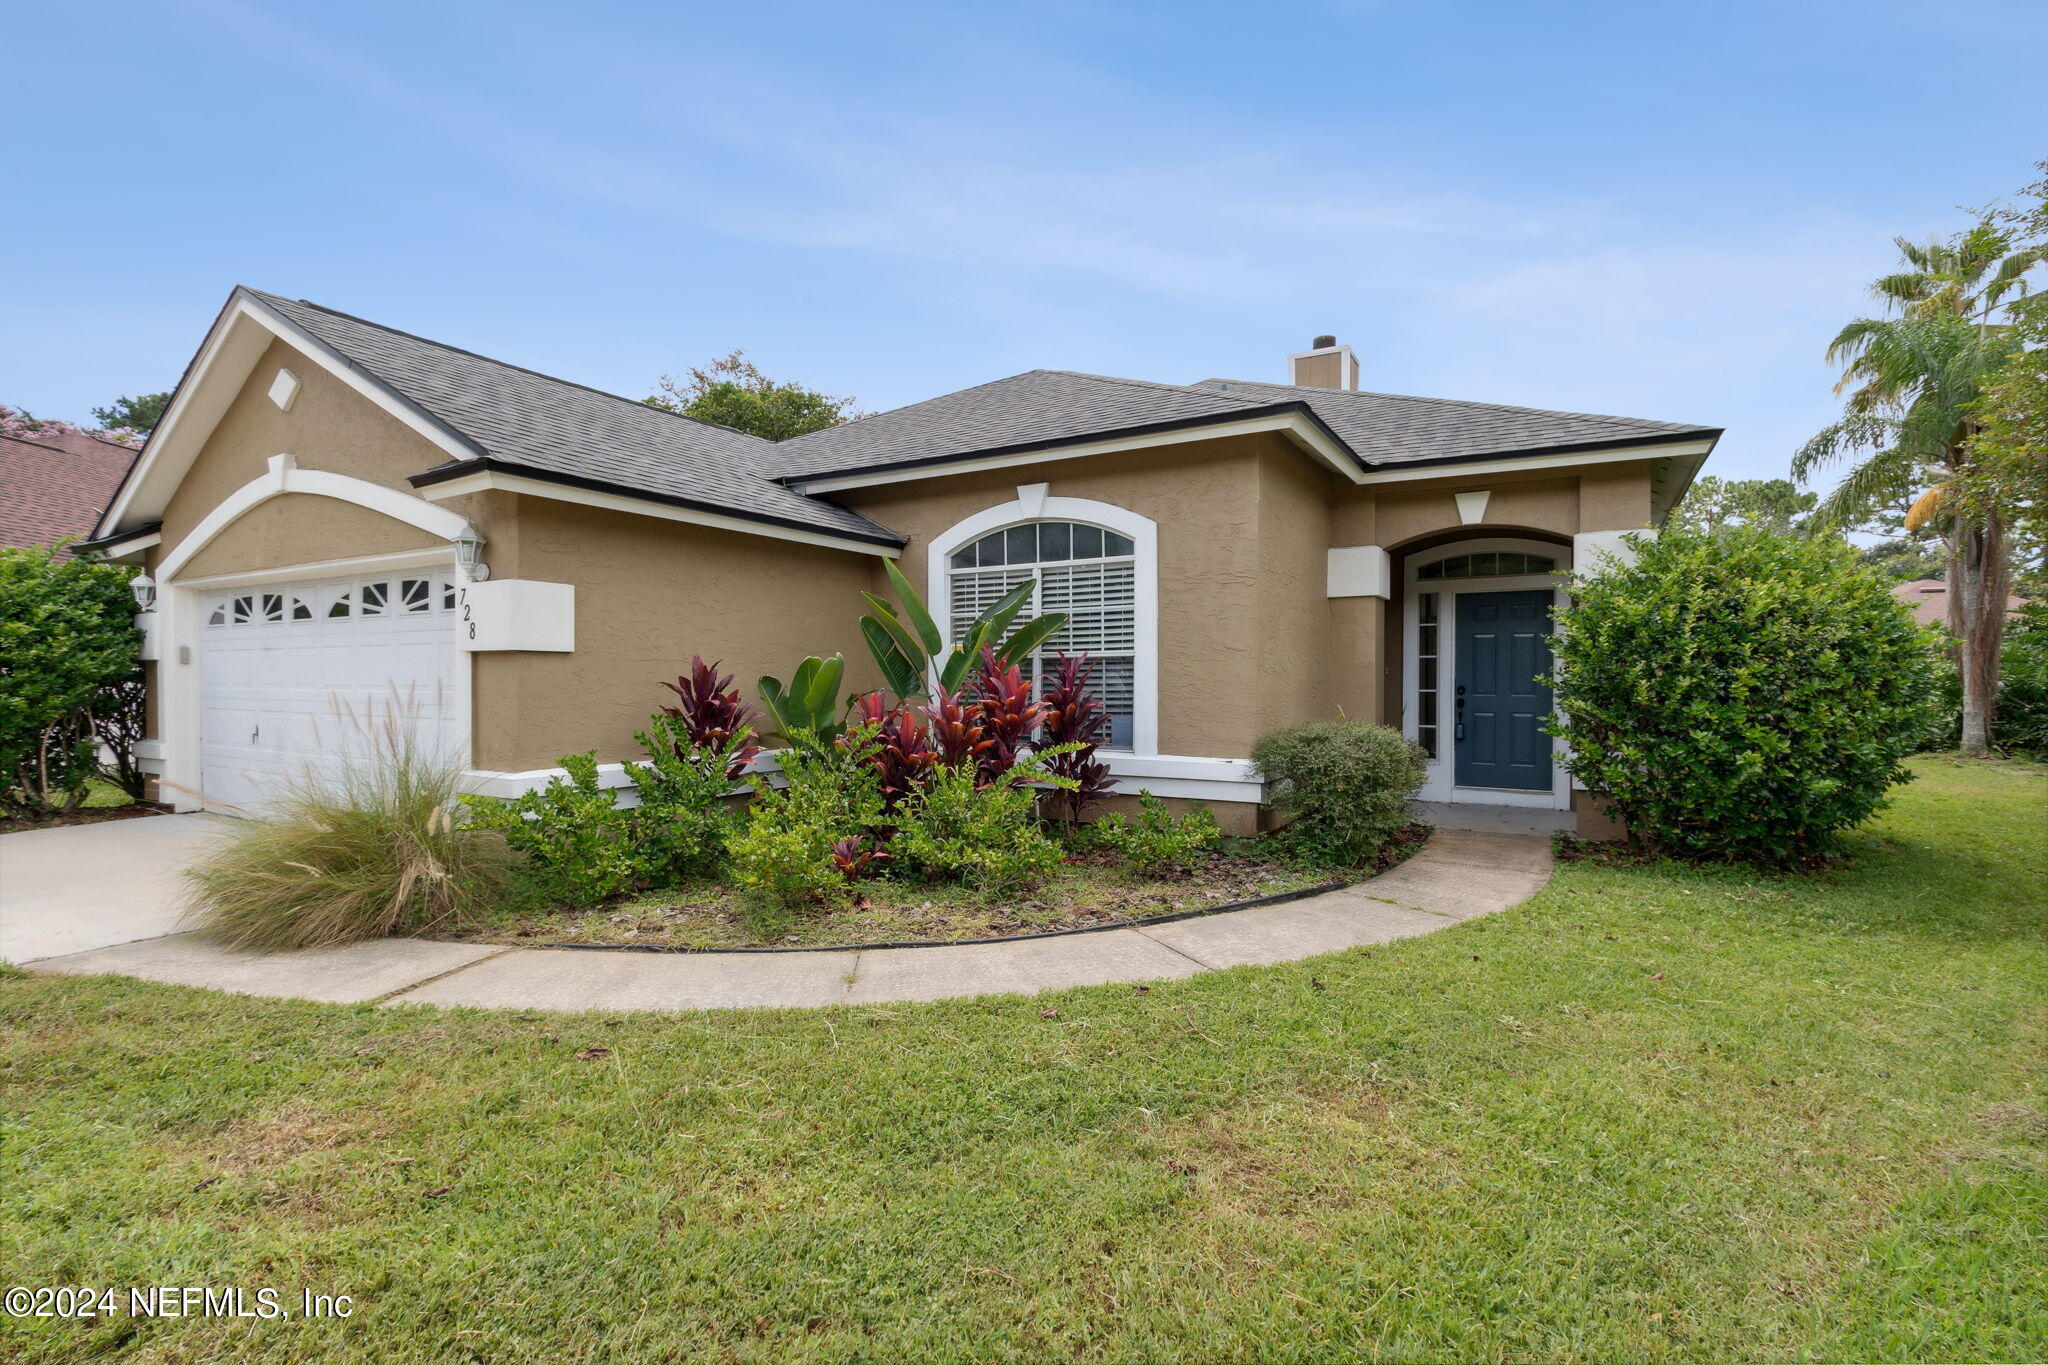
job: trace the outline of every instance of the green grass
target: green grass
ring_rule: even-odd
[[[1571,865],[1529,906],[1394,946],[1168,984],[922,1006],[666,1017],[451,1013],[268,1003],[111,979],[0,980],[0,1100],[10,1174],[0,1186],[0,1242],[9,1283],[300,1285],[357,1296],[347,1322],[0,1322],[0,1359],[556,1361],[667,1360],[2034,1360],[2048,1354],[2048,933],[2048,782],[2027,769],[1919,761],[1921,774],[1836,871],[1808,881],[1662,866]]]
[[[1079,856],[1061,865],[1045,882],[1022,895],[990,895],[957,884],[888,879],[862,881],[856,904],[799,914],[755,902],[730,886],[708,882],[597,907],[509,908],[497,914],[485,913],[449,935],[489,944],[598,943],[696,947],[811,946],[914,941],[954,941],[1087,927],[1273,895],[1348,878],[1333,869],[1294,869],[1243,854],[1206,859],[1195,874],[1149,878],[1106,856]]]

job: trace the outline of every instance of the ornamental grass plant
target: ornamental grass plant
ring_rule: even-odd
[[[501,838],[471,824],[459,802],[462,765],[420,739],[417,706],[410,696],[396,696],[360,710],[338,705],[331,714],[342,733],[341,755],[331,763],[303,766],[281,781],[271,801],[225,824],[217,840],[188,871],[186,926],[235,949],[263,951],[327,947],[393,934],[431,931],[463,922],[490,905],[507,884],[512,864]]]

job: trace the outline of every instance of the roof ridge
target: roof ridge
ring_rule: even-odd
[[[1570,417],[1640,426],[1654,426],[1675,429],[1711,429],[1706,423],[1676,422],[1573,410],[1535,408],[1525,405],[1466,399],[1456,399],[1378,391],[1327,389],[1316,386],[1291,385],[1262,381],[1240,380],[1211,377],[1200,384],[1240,384],[1349,398],[1370,398],[1409,403],[1491,408],[1495,410],[1550,417]]]
[[[0,438],[67,456],[86,458],[91,453],[69,449],[60,445],[54,445],[12,432],[0,432]],[[133,456],[140,454],[139,448],[108,440],[87,431],[79,430],[77,434],[84,436],[109,449]]]
[[[1198,385],[1178,384],[1064,369],[1051,370],[1035,370],[1026,373],[1051,373],[1151,389],[1163,389],[1192,394],[1205,392]],[[1203,396],[1213,396],[1213,391]]]
[[[732,433],[769,446],[778,444],[738,429],[631,398],[576,381],[563,378],[351,314],[303,298],[292,300],[247,286],[239,286],[261,298],[299,304],[326,314],[529,376],[583,391],[637,408]]]

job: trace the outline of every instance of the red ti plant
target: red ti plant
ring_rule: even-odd
[[[991,648],[985,647],[973,679],[976,703],[989,744],[978,764],[984,782],[999,776],[1013,767],[1024,745],[1030,742],[1045,718],[1046,708],[1033,694],[1032,683],[1018,666],[1004,663]]]
[[[880,864],[889,861],[892,855],[882,848],[873,845],[867,836],[853,836],[837,840],[831,847],[831,859],[835,869],[848,883],[872,874]]]
[[[889,706],[879,691],[855,698],[848,722],[850,731],[873,727],[878,746],[872,761],[879,774],[885,808],[892,811],[919,784],[938,759],[924,724],[908,706]],[[846,739],[838,741],[842,748],[848,747]]]
[[[1048,675],[1042,698],[1044,708],[1043,733],[1047,747],[1070,743],[1084,744],[1084,749],[1051,756],[1044,765],[1052,774],[1073,779],[1077,784],[1072,790],[1058,790],[1048,793],[1070,821],[1077,820],[1085,807],[1112,793],[1115,784],[1107,766],[1096,758],[1097,747],[1110,736],[1110,721],[1099,697],[1089,687],[1096,663],[1085,655],[1070,656],[1060,651]]]
[[[691,672],[672,683],[661,684],[679,696],[680,706],[661,706],[661,713],[681,719],[693,749],[702,752],[717,752],[744,730],[752,727],[756,718],[733,684],[733,675],[719,675],[717,663],[707,665],[700,656],[692,655]],[[728,764],[727,776],[736,779],[761,750],[749,740],[734,752]]]
[[[929,743],[938,761],[950,765],[973,763],[979,770],[994,741],[986,734],[979,704],[962,699],[942,686],[937,688],[934,701],[920,708],[929,724]]]

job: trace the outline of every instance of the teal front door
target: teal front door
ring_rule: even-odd
[[[1551,671],[1550,636],[1553,595],[1548,589],[1455,595],[1454,781],[1461,786],[1547,791],[1552,787],[1551,740],[1539,727],[1552,708],[1551,690],[1536,680]]]

